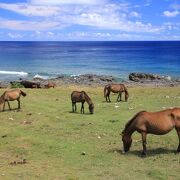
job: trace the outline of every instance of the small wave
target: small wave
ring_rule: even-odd
[[[51,78],[48,76],[44,76],[37,74],[32,78],[37,78],[44,79],[45,80]]]
[[[76,77],[82,75],[80,74],[75,74],[77,75],[73,74],[69,76],[72,77]]]
[[[0,74],[9,75],[16,75],[23,76],[27,76],[29,74],[27,72],[23,72],[9,71],[0,71]]]

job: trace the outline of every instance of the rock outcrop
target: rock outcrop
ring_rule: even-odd
[[[129,80],[137,82],[146,81],[171,81],[171,77],[169,76],[161,76],[156,74],[142,73],[130,73],[129,76]]]

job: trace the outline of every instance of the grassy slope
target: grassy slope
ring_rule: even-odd
[[[148,155],[145,159],[138,156],[142,148],[140,135],[136,132],[133,136],[133,145],[130,152],[126,155],[122,155],[119,150],[122,149],[122,143],[119,134],[122,130],[126,121],[130,119],[135,113],[141,110],[147,110],[151,111],[160,110],[164,107],[180,106],[180,93],[179,88],[130,88],[130,98],[128,103],[123,102],[115,104],[116,95],[112,95],[112,103],[104,103],[102,88],[70,87],[63,88],[38,90],[24,90],[29,96],[21,98],[22,106],[22,112],[8,111],[0,113],[0,179],[82,179],[133,179],[162,179],[180,179],[179,166],[180,168],[180,155],[175,155],[173,151],[177,148],[178,140],[175,130],[165,136],[158,136],[148,135]],[[71,106],[70,95],[71,91],[76,89],[82,89],[87,91],[95,104],[95,114],[91,115],[87,114],[83,115],[79,114],[80,104],[78,107],[78,113],[71,113]],[[15,160],[20,160],[24,158],[27,158],[27,164],[12,166],[9,163]],[[24,121],[31,121],[33,124],[23,124]],[[16,102],[11,103],[13,107],[17,106]],[[85,156],[81,155],[83,151],[87,152]],[[88,112],[87,105],[85,105],[85,111]],[[32,112],[32,116],[27,114]],[[2,139],[3,135],[8,135]],[[1,89],[0,93],[4,92]]]

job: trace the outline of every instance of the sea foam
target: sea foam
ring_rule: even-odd
[[[43,80],[49,79],[49,76],[44,76],[37,74],[32,78],[36,78],[45,79]]]
[[[0,74],[9,75],[13,75],[24,76],[28,76],[28,73],[27,72],[23,72],[11,71],[0,71]]]

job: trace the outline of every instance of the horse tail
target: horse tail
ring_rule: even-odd
[[[109,85],[106,85],[104,88],[104,97],[106,97]]]
[[[26,96],[27,94],[21,90],[20,91],[21,95]]]
[[[128,128],[134,121],[138,116],[144,112],[147,112],[145,111],[141,111],[139,112],[132,117],[125,125],[125,127],[123,131],[122,132],[123,135],[125,132],[128,133],[126,132]]]

